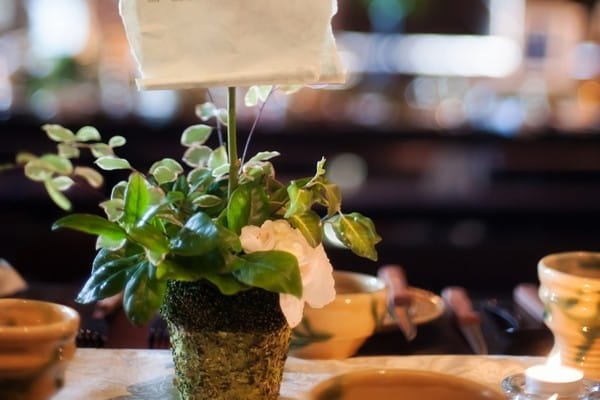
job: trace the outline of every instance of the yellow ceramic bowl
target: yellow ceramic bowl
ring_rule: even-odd
[[[0,399],[21,400],[44,400],[49,398],[63,385],[65,372],[68,361],[73,357],[76,349],[75,340],[79,324],[79,316],[76,311],[66,306],[45,302],[16,299],[0,299]]]
[[[305,306],[303,320],[293,331],[291,354],[298,357],[316,359],[342,359],[352,356],[364,342],[382,323],[386,315],[386,290],[384,282],[378,278],[370,275],[343,271],[333,271],[336,289],[336,297],[333,302],[320,309]]]
[[[504,395],[481,384],[459,377],[440,373],[421,370],[397,369],[386,369],[352,372],[331,378],[317,385],[305,396],[305,400],[377,400],[400,399],[446,400],[505,400]]]

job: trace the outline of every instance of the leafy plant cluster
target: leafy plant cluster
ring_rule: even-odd
[[[124,291],[124,309],[131,322],[142,323],[149,319],[161,305],[168,280],[193,281],[202,279],[212,282],[223,294],[230,295],[254,287],[301,297],[302,285],[298,262],[292,254],[281,251],[244,253],[240,241],[241,229],[248,225],[260,226],[264,221],[284,218],[299,231],[313,248],[321,244],[326,225],[341,242],[358,255],[376,260],[375,244],[380,240],[370,219],[358,213],[344,214],[341,210],[342,197],[339,188],[325,177],[325,160],[318,161],[315,175],[285,183],[277,180],[271,160],[280,154],[274,151],[260,152],[246,161],[236,160],[235,187],[231,186],[229,154],[224,144],[214,149],[205,144],[215,129],[207,124],[197,124],[186,129],[181,136],[181,144],[186,148],[181,163],[171,158],[160,159],[145,173],[133,168],[127,160],[116,155],[116,149],[127,143],[123,136],[113,136],[105,143],[95,128],[87,126],[75,132],[58,125],[46,125],[42,127],[50,139],[57,143],[57,153],[38,156],[24,152],[17,156],[17,163],[23,165],[26,177],[44,184],[52,200],[66,211],[72,206],[64,192],[73,185],[75,176],[81,177],[91,186],[100,187],[104,181],[97,169],[73,164],[83,151],[91,152],[97,168],[104,171],[131,170],[128,180],[117,183],[112,189],[110,198],[100,203],[105,215],[71,214],[57,221],[52,229],[69,228],[97,236],[97,254],[93,263],[91,276],[79,294],[77,302],[89,303]],[[219,124],[227,125],[227,113],[210,103],[197,107],[197,114],[205,120],[216,118]],[[255,104],[268,98],[264,89],[251,88],[246,97],[246,104]]]

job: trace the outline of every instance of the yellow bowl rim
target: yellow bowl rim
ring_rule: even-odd
[[[44,301],[25,299],[10,298],[0,299],[0,309],[5,305],[19,303],[34,306],[42,305],[51,307],[55,311],[63,317],[55,322],[39,325],[0,326],[0,340],[7,338],[18,337],[24,339],[39,337],[61,338],[75,335],[79,325],[80,317],[77,311],[70,307],[55,303]]]

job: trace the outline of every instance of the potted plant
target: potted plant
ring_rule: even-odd
[[[374,246],[380,239],[371,220],[359,213],[342,213],[340,189],[325,177],[325,159],[317,162],[315,175],[285,183],[278,180],[270,160],[280,154],[272,151],[261,152],[249,158],[238,156],[236,130],[236,88],[229,88],[227,111],[205,102],[196,112],[205,121],[215,119],[217,127],[227,126],[227,143],[212,150],[206,143],[215,128],[205,124],[192,125],[181,135],[181,144],[186,147],[182,164],[169,158],[156,161],[146,174],[115,154],[127,139],[117,135],[104,142],[95,127],[84,127],[75,133],[59,125],[44,125],[43,130],[57,145],[57,153],[39,156],[28,153],[18,154],[17,160],[29,178],[43,183],[54,202],[67,211],[72,206],[63,192],[73,185],[77,175],[96,188],[102,185],[102,176],[95,168],[73,165],[82,151],[91,150],[97,168],[105,171],[130,170],[129,180],[119,182],[113,187],[109,199],[99,203],[106,215],[72,214],[57,220],[52,229],[69,228],[97,236],[97,252],[90,277],[77,297],[77,302],[90,303],[124,291],[123,306],[128,317],[135,325],[147,321],[159,310],[167,321],[171,336],[177,388],[184,399],[277,399],[292,328],[300,322],[304,303],[320,308],[335,297],[332,269],[322,244],[325,226],[355,254],[374,260],[378,257]],[[245,97],[247,105],[263,104],[274,89],[269,86],[251,87]]]

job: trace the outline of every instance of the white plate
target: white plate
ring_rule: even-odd
[[[422,289],[413,287],[409,287],[408,291],[412,299],[412,303],[409,309],[409,312],[414,324],[418,325],[427,323],[438,318],[443,314],[445,307],[443,299],[439,296],[429,291]],[[387,315],[383,323],[382,329],[386,330],[397,326],[391,315]]]

